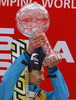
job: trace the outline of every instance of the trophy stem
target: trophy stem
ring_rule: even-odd
[[[49,56],[49,53],[53,52],[52,48],[45,34],[43,32],[44,37],[45,36],[47,42],[46,42],[44,46],[43,44],[43,48],[47,56],[48,54]]]
[[[48,40],[46,35],[44,34],[46,33],[43,33],[44,37],[45,35],[46,41],[45,45],[43,45],[44,52],[46,53],[46,56],[44,60],[43,59],[43,64],[44,66],[48,65],[48,64],[50,61],[51,54],[53,54],[53,51],[51,46]]]
[[[54,58],[53,60],[54,56],[58,61],[58,59],[62,59],[62,57],[60,53],[59,52],[55,52],[53,51],[51,46],[45,34],[43,32],[44,37],[45,35],[46,41],[47,41],[43,47],[44,50],[46,54],[45,60],[44,58],[43,63],[44,67],[45,66],[49,64],[50,63],[54,62]]]

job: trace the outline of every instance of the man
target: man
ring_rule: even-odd
[[[46,40],[46,38],[42,35],[37,35],[37,36],[33,38],[29,41],[29,45],[27,51],[25,51],[22,55],[18,57],[12,65],[11,65],[2,79],[2,83],[0,85],[0,100],[12,100],[14,90],[14,86],[16,83],[21,74],[25,68],[27,64],[29,67],[29,94],[30,92],[29,96],[30,96],[29,100],[67,100],[69,96],[69,94],[67,86],[64,80],[62,75],[57,66],[61,61],[61,59],[56,60],[56,58],[53,58],[55,62],[50,63],[49,61],[48,66],[48,73],[52,83],[54,87],[54,91],[52,92],[47,92],[44,90],[40,90],[42,89],[38,86],[40,86],[42,81],[44,81],[44,77],[43,72],[44,74],[44,69],[42,63],[46,55],[45,54],[42,48],[41,47],[45,44]]]

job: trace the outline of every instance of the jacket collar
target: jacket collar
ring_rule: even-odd
[[[34,92],[39,93],[41,90],[41,88],[37,86],[33,85],[30,84],[29,86],[29,90],[32,91],[34,90]],[[36,88],[35,89],[35,87],[36,87]]]

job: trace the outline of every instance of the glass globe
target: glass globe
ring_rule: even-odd
[[[45,33],[48,29],[50,21],[48,11],[41,5],[37,3],[33,3],[25,5],[21,8],[20,8],[16,15],[16,19],[17,25],[18,30],[23,34],[28,37],[30,37],[30,35],[31,33],[35,35],[35,34],[40,33]]]

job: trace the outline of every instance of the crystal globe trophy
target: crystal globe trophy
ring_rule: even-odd
[[[46,36],[45,33],[48,29],[49,28],[50,20],[48,12],[43,6],[37,3],[32,3],[30,4],[25,5],[21,8],[20,8],[16,15],[16,22],[18,30],[24,35],[28,37],[31,37],[31,35],[41,34],[45,34],[44,35],[45,36],[47,41],[43,47],[44,51],[46,52],[46,56],[43,62],[44,67],[45,66],[48,65],[49,62],[54,62],[54,59],[51,59],[54,57],[58,59],[61,59],[61,55],[62,54],[58,53],[53,52],[53,51],[48,40]]]

